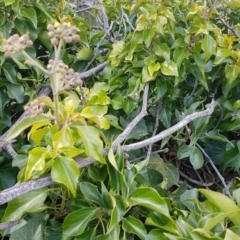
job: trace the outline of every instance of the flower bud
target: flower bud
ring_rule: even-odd
[[[51,42],[53,46],[57,46],[58,44],[59,43],[57,38],[53,38],[52,37]]]

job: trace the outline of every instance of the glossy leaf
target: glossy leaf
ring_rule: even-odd
[[[45,221],[43,220],[48,216],[44,213],[39,213],[41,214],[37,214],[34,218],[29,221],[22,227],[21,227],[15,231],[11,234],[10,240],[20,240],[18,239],[25,240],[40,239],[44,237],[43,234],[43,229],[41,225],[43,225]]]
[[[37,118],[33,118],[33,119],[29,117],[25,118],[14,126],[9,133],[6,139],[7,142],[15,138],[20,134],[26,129],[36,123],[45,122],[46,122],[47,119],[49,122],[49,118],[45,116],[39,115],[35,117]]]
[[[37,190],[26,194],[9,202],[9,203],[5,211],[4,215],[2,219],[2,222],[15,221],[20,219],[25,213],[30,212],[39,212],[42,208],[42,210],[46,208],[44,205],[45,200],[48,194],[48,189],[44,188],[43,189]]]
[[[164,75],[169,76],[178,76],[178,69],[176,63],[175,63],[172,61],[171,60],[168,64],[165,60],[161,65],[161,70]]]
[[[132,216],[128,216],[123,222],[122,227],[125,232],[130,233],[137,235],[140,239],[145,240],[146,238],[147,232],[145,228],[143,223],[139,219],[135,218]]]
[[[102,163],[104,163],[104,159],[102,154],[103,144],[100,138],[99,132],[95,127],[89,126],[79,126],[78,125],[77,130],[83,141],[84,142],[85,150],[86,155],[92,158],[97,160]]]
[[[233,83],[235,81],[239,74],[240,69],[239,66],[235,65],[227,65],[225,68],[225,75],[227,79],[227,84],[229,85]]]
[[[98,208],[94,208],[90,207],[88,208],[83,208],[78,210],[71,213],[64,219],[63,226],[63,240],[66,240],[73,236],[76,236],[82,234],[85,230],[87,225],[92,218],[99,210]]]
[[[29,154],[26,171],[25,172],[25,180],[27,180],[31,178],[33,171],[40,171],[44,169],[45,167],[45,160],[47,153],[48,155],[48,150],[45,148],[41,147],[37,147],[33,149],[29,152]]]
[[[228,216],[235,225],[240,225],[240,220],[238,216],[239,212],[239,209],[235,203],[230,199],[226,196],[218,192],[216,192],[209,190],[203,189],[199,189],[198,191],[203,194],[206,198],[224,212],[227,213],[234,212],[236,213],[232,216]]]
[[[124,203],[124,199],[120,196],[111,196],[112,206],[114,208],[112,208],[110,221],[108,222],[107,233],[113,232],[115,227],[119,226],[120,222],[125,214],[126,214],[126,209]]]
[[[98,190],[98,187],[88,182],[81,182],[80,185],[80,189],[85,198],[89,201],[93,201],[100,205],[102,205],[102,199],[101,195]]]
[[[206,63],[207,62],[211,56],[215,53],[216,49],[216,42],[214,38],[209,34],[206,34],[201,44],[202,49],[204,52],[206,56],[205,59]]]
[[[224,49],[220,48],[222,49],[218,49],[216,55],[216,57],[213,63],[217,65],[220,64],[226,59],[230,56],[231,56],[232,52],[230,49]]]
[[[52,166],[51,175],[52,180],[56,182],[60,183],[64,185],[70,190],[74,197],[75,195],[76,197],[76,192],[77,188],[78,178],[80,174],[80,171],[77,164],[73,159],[61,156],[58,157],[58,158],[54,160],[54,162]]]
[[[138,205],[146,207],[165,215],[165,216],[169,216],[169,212],[167,203],[165,201],[158,193],[155,189],[151,188],[143,187],[139,187],[141,188],[137,188],[133,194],[129,199],[128,201],[130,205],[131,206]]]

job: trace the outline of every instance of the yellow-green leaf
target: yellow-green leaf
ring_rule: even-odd
[[[90,48],[84,47],[86,48],[82,48],[77,54],[77,59],[80,60],[91,60],[92,56],[93,58],[94,51]]]
[[[178,76],[178,70],[177,66],[175,62],[171,61],[168,64],[165,60],[161,65],[161,70],[164,75],[171,76]]]
[[[67,146],[69,147],[64,147],[59,150],[59,152],[66,156],[67,157],[71,158],[75,157],[84,152],[84,150],[82,149],[77,148],[73,146]]]
[[[222,211],[226,213],[231,213],[228,217],[229,217],[234,224],[235,225],[240,225],[239,210],[238,206],[228,197],[218,192],[213,191],[205,189],[199,189],[198,191],[204,195],[208,200],[209,201],[216,206]],[[234,215],[233,216],[231,212],[234,212],[235,210],[236,214]]]
[[[235,65],[227,65],[225,68],[225,75],[227,79],[227,83],[228,85],[232,84],[237,77],[238,77],[240,69],[239,66]]]
[[[206,57],[205,58],[206,63],[212,55],[215,54],[216,50],[216,45],[217,47],[215,39],[210,35],[208,34],[207,36],[206,34],[201,44],[201,47],[204,52]]]
[[[76,196],[77,185],[79,176],[80,175],[80,171],[77,164],[73,159],[61,156],[56,159],[55,160],[52,166],[51,175],[52,180],[58,183],[60,183],[64,185],[70,190],[74,197],[75,196]]]
[[[33,171],[40,171],[44,169],[45,165],[45,158],[48,151],[46,148],[41,147],[37,147],[33,149],[29,152],[29,155],[26,169],[25,174],[25,180],[27,180],[31,178]]]
[[[186,48],[181,47],[177,47],[174,51],[173,56],[173,58],[177,66],[180,67],[182,63],[183,59],[188,58],[189,54],[189,50]]]
[[[25,213],[30,212],[38,212],[46,208],[44,205],[45,200],[48,195],[49,192],[47,188],[43,188],[26,194],[9,202],[9,203],[4,213],[4,215],[2,219],[2,222],[15,221],[19,220]]]
[[[161,56],[162,57],[169,63],[170,59],[170,49],[166,43],[162,43],[155,46],[155,53],[157,56]]]
[[[156,64],[152,64],[148,65],[148,71],[151,77],[155,78],[159,69],[160,69],[160,63],[154,63]]]
[[[48,117],[41,115],[39,115],[34,118],[30,118],[30,117],[25,118],[14,126],[11,130],[7,137],[5,141],[7,142],[15,138],[20,134],[26,129],[36,123],[39,123],[44,121],[45,123],[50,121]]]
[[[53,148],[56,153],[59,149],[60,149],[64,147],[72,146],[74,142],[70,128],[68,126],[64,125],[63,128],[52,137],[53,144]]]
[[[98,161],[102,163],[105,163],[102,152],[103,150],[103,144],[101,139],[100,138],[100,134],[98,129],[92,126],[77,126],[77,130],[82,139],[82,140],[84,143],[85,148],[85,152],[87,156],[97,160]]]
[[[220,48],[222,49],[218,49],[216,55],[216,57],[213,63],[217,65],[220,64],[226,59],[230,56],[232,55],[232,51],[229,49],[224,49]]]

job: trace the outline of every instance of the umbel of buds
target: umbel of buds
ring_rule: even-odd
[[[70,90],[71,88],[71,86],[82,86],[82,81],[80,77],[79,73],[75,72],[74,71],[71,67],[70,69],[66,64],[64,64],[62,60],[58,60],[56,65],[56,69],[55,71],[60,74],[59,80],[62,81],[64,81],[64,90]],[[54,62],[52,59],[48,62],[47,69],[52,69]]]
[[[52,45],[55,46],[56,46],[59,44],[59,40],[62,39],[67,43],[75,42],[80,40],[80,39],[79,35],[75,34],[78,32],[78,28],[74,26],[73,27],[70,23],[64,22],[65,23],[60,23],[56,22],[54,25],[50,24],[47,27],[48,32],[48,36],[50,37]]]
[[[4,53],[5,58],[9,58],[13,55],[12,54],[23,51],[26,47],[31,47],[33,44],[34,43],[30,40],[29,35],[25,34],[20,37],[18,34],[14,34],[14,35],[10,37],[7,41],[5,45],[5,55]]]
[[[44,103],[40,103],[36,98],[35,100],[31,102],[27,105],[24,108],[26,115],[27,115],[32,118],[34,118],[39,114],[44,113],[44,109],[45,105]]]

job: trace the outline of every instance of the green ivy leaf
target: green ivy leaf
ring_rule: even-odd
[[[45,122],[47,119],[50,122],[48,117],[40,115],[38,115],[34,118],[30,118],[30,117],[25,118],[14,126],[13,127],[9,133],[5,141],[7,142],[15,138],[20,134],[26,129],[36,123],[39,123],[43,121]]]
[[[98,187],[88,182],[81,182],[80,185],[80,189],[85,198],[89,201],[93,201],[97,203],[102,206],[102,199],[101,195],[98,190]]]
[[[17,85],[10,83],[8,83],[6,84],[8,96],[13,99],[17,99],[15,100],[19,103],[22,103],[24,99],[24,90],[23,86],[19,85]]]
[[[138,205],[143,206],[158,212],[165,215],[166,216],[170,217],[169,214],[168,206],[164,199],[161,197],[155,189],[146,187],[140,187],[135,190],[133,194],[128,200],[130,206]]]
[[[71,213],[64,219],[63,226],[63,236],[62,240],[68,240],[70,237],[75,236],[82,234],[85,230],[89,222],[92,218],[99,210],[99,208],[96,208],[91,207],[87,208],[83,208],[78,210]]]
[[[51,177],[53,181],[60,183],[64,185],[70,190],[74,197],[75,195],[76,197],[77,186],[78,180],[80,173],[80,171],[77,164],[73,159],[61,156],[54,160],[54,161],[51,172]]]
[[[20,240],[18,239],[24,240],[43,239],[43,231],[39,230],[40,229],[44,229],[42,228],[45,222],[45,219],[43,219],[48,217],[49,216],[45,213],[38,213],[34,218],[30,220],[23,226],[19,228],[11,234],[10,239],[13,240]],[[53,238],[51,239],[53,240]]]
[[[112,148],[111,148],[108,153],[108,160],[107,164],[109,176],[109,180],[110,182],[111,188],[118,190],[120,190],[122,188],[123,184],[123,175],[120,170],[119,171],[118,165],[115,158]]]
[[[22,16],[28,18],[32,23],[35,29],[37,29],[37,25],[38,21],[37,14],[34,8],[32,7],[28,7],[26,8],[22,8],[20,9],[21,13]]]
[[[15,1],[15,0],[4,0],[5,7],[6,6],[10,5],[16,2]]]
[[[167,184],[166,188],[168,189],[179,181],[179,172],[175,166],[169,163],[163,161],[158,154],[153,154],[152,156],[151,154],[150,160],[147,167],[149,168],[147,169],[154,169],[161,173],[161,174],[166,182],[167,180]]]
[[[112,203],[112,206],[113,208],[111,212],[111,217],[109,223],[108,221],[107,233],[109,233],[113,231],[118,225],[119,227],[119,222],[121,221],[123,217],[126,213],[126,209],[124,204],[124,200],[121,196],[117,195],[118,196],[112,196],[110,195]]]
[[[174,221],[170,218],[164,215],[154,211],[155,212],[150,213],[147,218],[145,224],[148,225],[157,227],[164,230],[165,231],[173,233],[178,234],[178,230],[176,225]]]
[[[167,63],[171,62],[170,61],[170,49],[166,43],[162,43],[155,46],[155,54],[158,56],[160,56],[164,58]]]
[[[138,219],[132,216],[128,216],[123,222],[122,227],[125,232],[130,233],[137,235],[140,239],[145,240],[146,238],[147,232],[145,228],[143,222]]]
[[[4,215],[2,219],[2,222],[15,221],[19,220],[25,213],[30,212],[39,212],[42,208],[42,210],[45,209],[44,203],[46,198],[48,195],[48,189],[46,188],[42,188],[44,189],[37,190],[26,194],[18,198],[11,201],[8,205],[5,211]]]
[[[205,59],[206,63],[212,55],[215,54],[216,50],[216,42],[215,40],[211,35],[207,34],[204,38],[201,44],[201,47],[205,54],[206,55]]]
[[[189,50],[187,48],[179,47],[175,49],[173,55],[174,62],[175,62],[178,67],[179,69],[181,65],[183,60],[186,58],[188,58],[189,54]]]
[[[171,76],[178,76],[178,69],[176,63],[172,61],[171,62],[170,60],[168,64],[165,60],[161,65],[161,70],[164,75]]]

